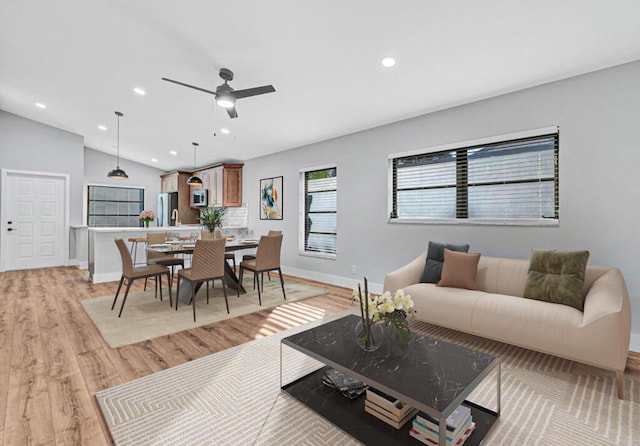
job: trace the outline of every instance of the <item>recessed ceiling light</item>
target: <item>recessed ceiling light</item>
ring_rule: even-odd
[[[169,153],[174,156],[177,156],[178,153],[174,150],[171,150]]]
[[[229,134],[230,132],[229,130],[225,128],[221,128],[221,132],[224,134]]]
[[[103,125],[98,125],[97,128],[102,131],[106,131],[107,129],[107,127]]]
[[[388,68],[393,67],[396,63],[396,62],[395,58],[391,57],[384,57],[380,62],[382,66]]]
[[[135,93],[142,96],[146,94],[145,90],[141,89],[143,88],[135,87],[133,90]]]
[[[47,108],[45,104],[38,102],[35,103],[35,104],[38,108],[45,109]]]
[[[158,159],[154,158],[152,158],[151,161],[155,163],[159,162],[158,161]]]

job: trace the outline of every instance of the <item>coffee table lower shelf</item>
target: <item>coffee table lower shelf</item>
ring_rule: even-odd
[[[395,429],[364,411],[365,396],[363,395],[353,400],[344,397],[336,390],[324,385],[322,379],[324,372],[328,367],[324,367],[281,387],[284,391],[310,408],[341,429],[366,445],[387,445],[391,444],[419,446],[423,443],[410,436],[409,431],[413,420],[408,421],[401,429]],[[470,437],[465,441],[464,446],[474,446],[481,445],[483,439],[492,427],[498,416],[495,412],[466,400],[463,404],[470,407],[473,419],[476,424],[476,428]]]

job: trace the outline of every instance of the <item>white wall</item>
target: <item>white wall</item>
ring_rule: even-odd
[[[161,190],[161,181],[160,177],[165,171],[128,160],[120,158],[120,167],[126,172],[129,177],[128,179],[115,179],[107,178],[107,173],[116,166],[116,157],[90,148],[86,147],[84,153],[84,185],[93,184],[139,188],[145,188],[145,199],[144,208],[153,210],[156,213],[156,204],[157,196]]]
[[[640,163],[640,61],[426,115],[281,153],[247,161],[244,168],[244,199],[249,205],[249,224],[256,234],[266,233],[270,229],[282,229],[284,234],[282,262],[286,269],[344,284],[367,275],[372,282],[382,283],[385,273],[403,265],[424,251],[429,240],[470,243],[471,251],[493,256],[528,258],[532,248],[567,249],[588,249],[591,255],[588,263],[618,266],[624,274],[631,298],[635,350],[640,351],[640,281],[636,266],[640,245],[637,224],[640,219],[640,186],[638,182]],[[560,223],[558,227],[504,227],[498,226],[394,224],[387,223],[387,154],[395,152],[544,127],[560,125]],[[298,170],[302,168],[336,162],[338,170],[338,254],[336,261],[298,256]],[[259,178],[284,176],[283,206],[284,219],[280,221],[259,221]],[[351,265],[357,265],[357,275],[351,275]]]
[[[84,148],[82,136],[62,130],[0,110],[0,168],[41,172],[64,173],[70,175],[70,225],[81,224],[82,212],[82,192]]]

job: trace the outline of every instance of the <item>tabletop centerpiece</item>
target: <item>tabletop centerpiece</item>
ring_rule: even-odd
[[[408,345],[410,332],[407,316],[414,313],[414,303],[410,295],[404,293],[402,289],[397,290],[393,296],[389,290],[376,297],[371,297],[368,292],[368,283],[365,276],[364,281],[364,297],[361,290],[360,283],[353,291],[353,297],[358,299],[360,303],[361,320],[356,327],[356,335],[358,343],[363,350],[372,351],[380,347],[383,341],[383,336],[377,337],[383,326],[387,327],[389,333],[392,340],[403,348]]]
[[[225,207],[220,207],[208,206],[203,209],[198,217],[198,219],[203,227],[207,229],[210,234],[210,238],[213,238],[213,234],[216,229],[222,227],[222,217],[224,216],[226,209]]]
[[[151,210],[144,210],[140,213],[139,217],[140,221],[142,221],[144,225],[144,227],[149,227],[149,223],[155,219],[155,215],[153,211]]]

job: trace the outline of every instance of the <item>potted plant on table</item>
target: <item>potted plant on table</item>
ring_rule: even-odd
[[[226,207],[220,207],[208,206],[202,210],[198,218],[202,226],[206,228],[209,232],[212,239],[212,235],[214,231],[222,226],[222,218],[226,211]]]

